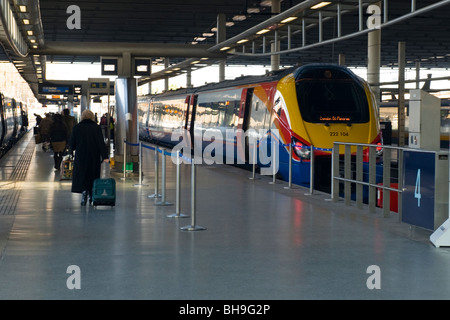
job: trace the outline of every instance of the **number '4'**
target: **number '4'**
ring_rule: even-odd
[[[418,169],[417,173],[415,189],[414,193],[414,197],[418,199],[418,207],[420,207],[421,192],[420,191],[420,179],[421,169]]]

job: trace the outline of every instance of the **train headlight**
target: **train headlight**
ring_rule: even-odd
[[[378,156],[382,156],[383,154],[382,142],[379,142],[377,143],[378,147],[376,147],[376,155]]]
[[[297,140],[298,139],[293,138],[292,141],[295,154],[302,159],[310,159],[311,155],[311,147],[304,144]]]

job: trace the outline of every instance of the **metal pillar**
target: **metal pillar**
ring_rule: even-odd
[[[226,40],[226,18],[225,14],[218,14],[217,17],[217,31],[216,44],[218,44]],[[219,63],[219,82],[224,81],[225,79],[225,64],[226,60],[221,60]]]
[[[368,56],[367,79],[369,84],[374,92],[376,99],[377,103],[381,101],[380,92],[380,87],[377,85],[373,85],[380,83],[380,76],[381,54],[381,29],[375,29],[368,33]],[[375,5],[381,6],[380,2]]]
[[[116,115],[117,119],[115,129],[115,137],[116,141],[121,141],[125,140],[132,144],[138,144],[138,130],[137,107],[137,79],[125,77],[118,77],[115,82]],[[139,151],[137,146],[131,146],[128,150],[130,155],[138,157]],[[116,155],[123,155],[123,149],[121,144],[116,144]]]
[[[405,42],[398,42],[398,67],[399,65],[398,72],[399,72],[398,79],[398,95],[399,93],[398,100],[398,146],[404,146],[405,142],[404,137],[405,139],[405,101],[404,97],[405,89]]]
[[[272,71],[277,70],[280,68],[280,55],[271,55],[271,69]],[[272,15],[280,14],[281,10],[281,1],[279,0],[272,0]],[[273,43],[271,43],[271,52],[275,52],[279,51],[280,47],[280,42],[278,39],[278,33],[276,29],[275,31],[276,36]]]
[[[165,77],[164,80],[164,90],[167,91],[169,90],[169,77]],[[166,70],[169,66],[169,58],[166,57],[164,60],[164,67]]]

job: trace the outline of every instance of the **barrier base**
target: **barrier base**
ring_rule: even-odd
[[[196,225],[195,226],[191,225],[190,225],[180,228],[181,230],[186,231],[199,231],[206,230],[206,228]]]
[[[148,195],[148,198],[161,198],[162,196],[160,194],[156,193],[154,194]]]
[[[169,218],[186,218],[190,216],[185,214],[179,213],[174,213],[166,216]]]
[[[156,203],[153,205],[158,206],[169,206],[174,204],[166,201],[161,201]]]

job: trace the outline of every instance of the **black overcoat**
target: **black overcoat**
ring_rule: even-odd
[[[88,119],[85,119],[73,127],[69,143],[70,150],[75,151],[74,166],[73,170],[72,185],[71,191],[75,193],[81,193],[84,191],[91,191],[95,179],[100,177],[100,169],[102,160],[109,158],[106,146],[104,142],[103,135],[100,126],[93,121]]]

